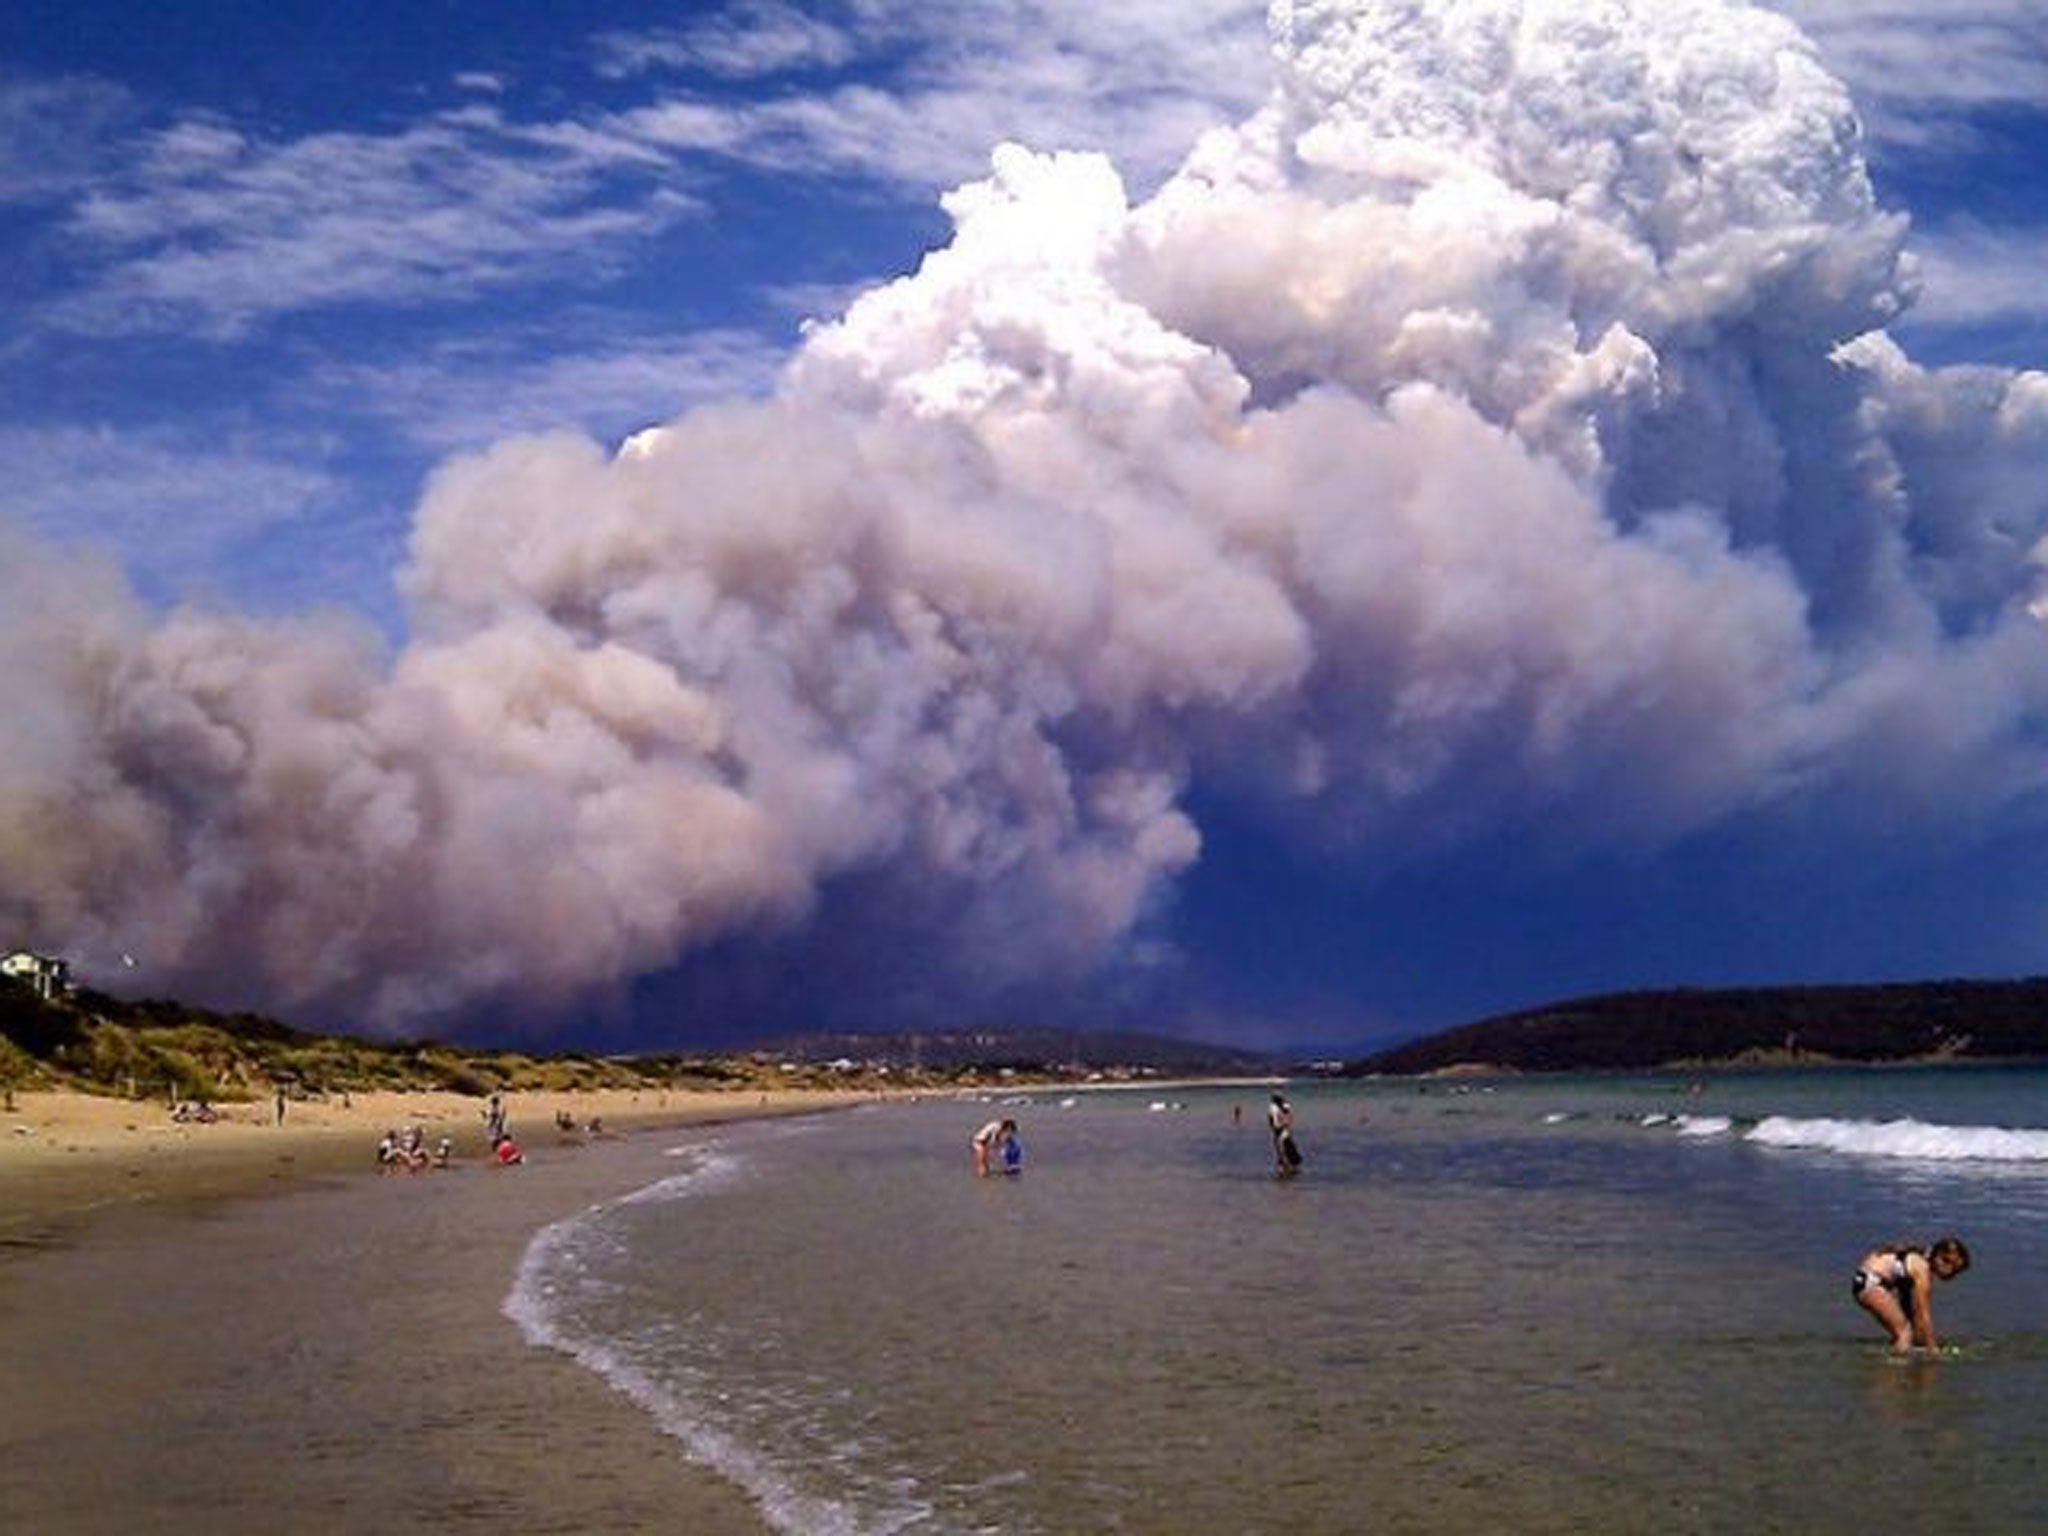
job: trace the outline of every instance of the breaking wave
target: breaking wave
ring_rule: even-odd
[[[1772,1116],[1761,1120],[1747,1133],[1746,1140],[1769,1146],[1816,1149],[1858,1156],[1926,1161],[2048,1164],[2048,1130],[1930,1124],[1909,1118],[1882,1121]]]

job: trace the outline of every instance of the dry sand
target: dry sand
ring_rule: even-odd
[[[32,1243],[102,1206],[250,1193],[310,1173],[376,1169],[375,1148],[383,1132],[417,1124],[430,1148],[444,1134],[453,1141],[457,1159],[481,1158],[486,1153],[484,1099],[450,1092],[373,1092],[329,1099],[288,1101],[281,1126],[272,1103],[219,1105],[214,1123],[177,1123],[164,1104],[64,1092],[18,1092],[0,1103],[0,1245]],[[669,1091],[620,1089],[508,1095],[510,1126],[524,1146],[537,1149],[583,1144],[588,1135],[557,1133],[554,1115],[564,1110],[582,1127],[599,1117],[608,1133],[653,1125],[701,1123],[816,1108],[859,1096],[803,1091]]]
[[[282,1128],[245,1106],[213,1125],[172,1125],[162,1105],[21,1093],[0,1129],[0,1532],[72,1533],[202,1528],[215,1533],[573,1530],[755,1536],[766,1528],[741,1492],[695,1465],[639,1411],[565,1357],[529,1346],[500,1310],[524,1246],[538,1228],[674,1170],[665,1153],[679,1141],[715,1131],[668,1128],[826,1107],[865,1096],[794,1093],[615,1093],[511,1096],[511,1126],[530,1153],[526,1167],[499,1170],[484,1158],[482,1100],[445,1094],[357,1095],[349,1106],[290,1103]],[[384,1129],[412,1123],[458,1143],[452,1171],[380,1177],[373,1150]],[[602,1139],[556,1132],[555,1110],[606,1122]]]

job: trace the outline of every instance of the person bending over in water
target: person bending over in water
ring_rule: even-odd
[[[1892,1349],[1901,1354],[1916,1348],[1932,1351],[1938,1348],[1931,1317],[1931,1290],[1934,1280],[1951,1280],[1970,1266],[1970,1254],[1961,1240],[1949,1235],[1924,1248],[1903,1245],[1875,1250],[1865,1256],[1852,1276],[1851,1295],[1890,1334]]]
[[[971,1140],[975,1176],[986,1177],[992,1172],[992,1159],[1006,1152],[1017,1131],[1016,1120],[1007,1118],[988,1122],[975,1132]]]

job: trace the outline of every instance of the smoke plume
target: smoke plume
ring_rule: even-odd
[[[1157,194],[1135,204],[1105,157],[996,148],[987,178],[950,194],[951,243],[806,336],[770,399],[698,408],[613,450],[570,433],[515,439],[441,467],[419,505],[403,582],[412,625],[397,655],[342,622],[148,613],[109,569],[46,546],[0,567],[0,664],[12,682],[0,771],[0,920],[58,950],[140,956],[148,980],[373,1028],[422,1028],[506,1008],[545,1019],[735,939],[801,935],[827,894],[856,881],[914,903],[928,971],[965,998],[1141,962],[1163,904],[1203,848],[1189,797],[1201,785],[1370,875],[1524,822],[1538,857],[1653,851],[1730,820],[1845,803],[1892,829],[2026,814],[2048,774],[2040,544],[2048,503],[2048,375],[1916,366],[1886,334],[1913,299],[1906,224],[1873,201],[1851,103],[1789,22],[1732,0],[1275,0],[1273,95],[1255,118],[1204,139]]]

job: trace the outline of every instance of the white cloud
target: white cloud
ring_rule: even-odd
[[[662,143],[709,149],[783,173],[828,171],[928,191],[973,174],[991,144],[1013,138],[1043,149],[1092,148],[1113,151],[1133,182],[1148,184],[1168,172],[1200,132],[1249,111],[1265,93],[1264,7],[1241,0],[1103,7],[1060,0],[1013,6],[975,4],[941,11],[909,5],[866,5],[834,37],[833,49],[815,49],[802,60],[819,72],[801,87],[741,102],[689,96],[660,98],[629,118],[630,128]],[[702,29],[634,38],[636,61],[702,65]],[[761,40],[778,47],[780,34],[770,28]],[[629,39],[613,38],[614,52],[624,52]]]
[[[691,198],[666,184],[619,198],[619,176],[644,177],[650,163],[645,148],[574,127],[511,124],[494,109],[472,106],[388,134],[324,133],[277,144],[258,141],[214,121],[185,121],[154,135],[129,172],[104,181],[70,213],[67,233],[95,260],[86,286],[45,313],[54,322],[97,333],[196,327],[229,336],[272,314],[337,303],[406,304],[461,297],[546,275],[565,266],[601,271],[608,255],[694,214]]]
[[[820,321],[839,318],[854,300],[886,279],[877,275],[838,283],[788,283],[775,285],[763,291],[763,300],[795,320],[803,328]]]
[[[799,70],[842,68],[860,52],[858,40],[844,27],[804,9],[770,0],[756,0],[700,17],[683,26],[601,34],[594,42],[601,72],[617,77],[667,70],[690,70],[733,79],[748,79]]]
[[[641,337],[602,346],[595,323],[587,331],[569,327],[585,344],[582,350],[517,345],[515,337],[432,349],[395,364],[342,366],[325,369],[314,387],[337,391],[354,410],[387,417],[408,439],[438,453],[477,448],[503,436],[569,427],[611,442],[698,403],[766,395],[786,352],[755,333],[715,329],[666,339]]]
[[[2048,228],[2008,229],[1958,222],[1918,231],[1912,244],[1920,263],[1921,293],[1911,316],[1916,324],[1940,327],[2048,327]]]
[[[2014,160],[2048,120],[2048,32],[2031,0],[1772,0],[1813,37],[1830,69],[1847,83],[1877,157],[1909,169],[1928,184],[1950,183],[1955,206],[1923,209],[1913,245],[1923,258],[1924,289],[1910,320],[1916,335],[1952,328],[2017,327],[2048,333],[2048,319],[2026,262],[2040,247],[2042,210],[2034,199],[2029,172]],[[2018,224],[1992,225],[1982,193],[1988,193]]]
[[[257,440],[204,444],[167,432],[69,426],[0,426],[0,517],[38,529],[48,538],[90,545],[118,554],[127,567],[147,570],[159,591],[204,592],[239,551],[279,531],[305,524],[315,512],[333,504],[342,489],[329,473],[309,466],[305,443],[269,443]]]
[[[1831,69],[1847,82],[1874,137],[1887,149],[1911,152],[1941,152],[1970,147],[1979,135],[1973,117],[1988,108],[2039,114],[2048,102],[2048,38],[2036,0],[1772,0],[1773,7],[1797,21],[1817,41]]]
[[[126,91],[106,82],[74,77],[46,79],[12,78],[0,73],[0,204],[46,202],[74,195],[91,177],[116,162],[115,137],[135,109]]]
[[[0,192],[76,193],[88,168],[100,182],[69,218],[84,285],[45,316],[96,333],[192,328],[229,336],[271,317],[307,307],[423,303],[503,289],[577,267],[585,277],[616,268],[651,237],[705,211],[702,187],[682,191],[681,170],[706,156],[785,176],[831,176],[885,184],[917,196],[975,175],[989,145],[1011,138],[1041,149],[1101,148],[1141,193],[1171,171],[1202,130],[1250,113],[1267,90],[1263,8],[1242,0],[1101,7],[1072,0],[1042,0],[1023,6],[976,5],[948,10],[870,2],[828,16],[770,2],[711,13],[687,26],[599,38],[602,58],[653,93],[636,108],[523,122],[496,106],[470,105],[386,133],[330,133],[274,142],[212,118],[180,120],[115,160],[111,132],[127,104],[117,88],[80,80],[0,88]],[[1901,149],[1955,147],[1981,107],[2033,110],[2048,97],[2048,43],[2020,0],[1947,0],[1909,7],[1894,0],[1782,0],[1779,8],[1810,30],[1874,131]],[[797,80],[743,99],[665,92],[662,69],[681,66],[752,81],[799,69]],[[501,78],[471,70],[459,82],[474,98],[502,96]]]
[[[189,330],[223,339],[300,309],[424,305],[500,291],[573,271],[584,284],[620,268],[653,237],[709,210],[687,171],[715,160],[774,173],[906,190],[920,199],[975,172],[991,143],[1017,136],[1047,148],[1110,148],[1139,183],[1165,175],[1200,131],[1247,111],[1263,94],[1264,31],[1258,8],[1241,0],[1119,8],[1113,15],[1062,0],[1020,8],[977,6],[941,15],[922,7],[862,6],[833,23],[772,3],[717,14],[681,30],[604,39],[613,66],[658,88],[638,106],[522,121],[505,102],[499,77],[468,71],[456,81],[470,101],[388,131],[333,131],[280,140],[218,117],[186,117],[118,147],[102,122],[119,95],[103,87],[45,85],[0,101],[0,149],[13,122],[15,178],[73,199],[58,226],[74,257],[75,285],[40,308],[38,323],[103,335]],[[654,65],[686,59],[715,74],[750,78],[804,66],[803,84],[740,101],[660,91]],[[59,178],[37,148],[55,95],[97,124],[98,155]]]

